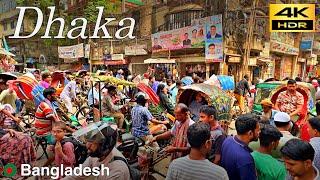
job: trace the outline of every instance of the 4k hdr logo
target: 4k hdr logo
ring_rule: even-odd
[[[2,176],[10,178],[10,177],[14,177],[15,176],[17,172],[17,168],[14,164],[10,163],[9,163],[4,166],[0,166],[0,177]]]
[[[315,25],[316,21],[315,14],[315,4],[270,4],[270,16],[269,14],[270,20],[270,31],[273,32],[315,32]]]

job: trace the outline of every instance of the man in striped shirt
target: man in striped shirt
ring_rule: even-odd
[[[51,103],[55,100],[55,96],[54,95],[56,91],[55,90],[55,89],[50,87],[50,88],[44,90],[43,94],[46,99],[45,101],[41,102],[36,111],[35,115],[36,121],[35,120],[36,135],[41,136],[45,136],[49,144],[54,143],[53,140],[51,133],[50,135],[52,128],[52,123],[56,121],[60,121],[58,117],[56,112]]]

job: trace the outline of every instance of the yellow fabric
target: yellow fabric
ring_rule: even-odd
[[[234,94],[236,99],[237,99],[237,102],[238,100],[240,110],[243,112],[245,108],[244,101],[245,103],[245,99],[243,98],[246,98],[242,96],[237,94]]]

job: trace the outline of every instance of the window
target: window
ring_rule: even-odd
[[[15,21],[11,21],[10,25],[12,30],[13,29],[15,28]]]
[[[202,18],[203,14],[203,11],[199,10],[195,10],[191,11],[186,11],[170,14],[165,17],[166,21],[166,30],[169,30],[181,28],[192,25],[191,24],[191,21],[194,19]]]

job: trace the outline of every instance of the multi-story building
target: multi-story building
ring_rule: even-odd
[[[19,13],[18,9],[16,9],[17,4],[15,0],[2,0],[0,3],[0,36],[2,37],[4,36],[10,48],[10,51],[16,55],[15,59],[18,63],[19,69],[23,69],[26,63],[27,64],[32,66],[38,63],[38,65],[45,65],[49,62],[54,63],[57,59],[57,51],[56,47],[46,48],[41,48],[45,46],[44,41],[37,35],[31,38],[27,39],[12,39],[8,37],[13,35],[15,31]],[[35,24],[37,19],[29,17],[30,16],[25,15],[22,23],[22,27],[19,35],[27,35],[33,32]],[[39,62],[40,56],[43,56],[42,60],[46,59],[45,63],[44,61]]]

